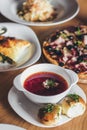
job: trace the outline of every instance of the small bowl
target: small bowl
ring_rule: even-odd
[[[56,103],[58,102],[68,94],[73,85],[75,85],[78,81],[78,77],[76,73],[71,70],[65,69],[59,66],[53,64],[49,64],[44,63],[40,64],[37,64],[30,67],[26,69],[19,75],[15,77],[13,83],[14,85],[18,90],[23,92],[28,99],[37,104],[37,103],[41,104],[52,103]],[[33,74],[37,73],[40,72],[49,72],[57,74],[64,78],[67,82],[68,84],[68,88],[64,91],[58,94],[53,95],[49,96],[44,96],[35,94],[29,91],[24,88],[24,83],[27,78]]]

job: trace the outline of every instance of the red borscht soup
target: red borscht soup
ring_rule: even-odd
[[[63,77],[52,72],[40,72],[33,74],[26,79],[24,83],[24,88],[28,91],[35,94],[43,96],[48,96],[59,94],[63,92],[68,88],[68,84],[67,82]]]

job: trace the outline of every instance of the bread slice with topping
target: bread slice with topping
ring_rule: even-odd
[[[56,105],[52,104],[47,104],[47,105],[39,109],[38,117],[39,117],[41,123],[45,124],[46,125],[52,125],[57,123],[60,117],[62,109],[60,105],[54,104]]]
[[[83,99],[81,99],[83,98],[76,94],[70,94],[68,95],[67,95],[61,103],[62,107],[62,113],[66,115],[71,118],[73,118],[79,116],[83,114],[86,108],[86,105]]]

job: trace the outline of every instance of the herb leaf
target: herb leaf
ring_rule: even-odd
[[[43,118],[46,113],[49,113],[53,111],[54,107],[54,105],[52,104],[47,104],[46,106],[39,109],[38,117],[39,116],[41,118]]]
[[[0,62],[5,63],[6,60],[9,64],[13,64],[14,62],[12,59],[7,56],[6,56],[1,53],[0,54]]]
[[[75,94],[70,94],[66,96],[68,97],[75,101],[75,102],[79,102],[79,95]]]
[[[47,79],[43,82],[43,86],[47,89],[57,87],[59,85],[58,81],[57,83],[54,79]]]

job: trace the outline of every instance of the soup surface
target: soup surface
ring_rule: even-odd
[[[26,79],[24,83],[24,88],[30,92],[34,93],[35,94],[44,96],[55,95],[63,92],[64,91],[68,88],[68,84],[64,78],[59,75],[56,74],[52,72],[40,72],[33,74]]]

